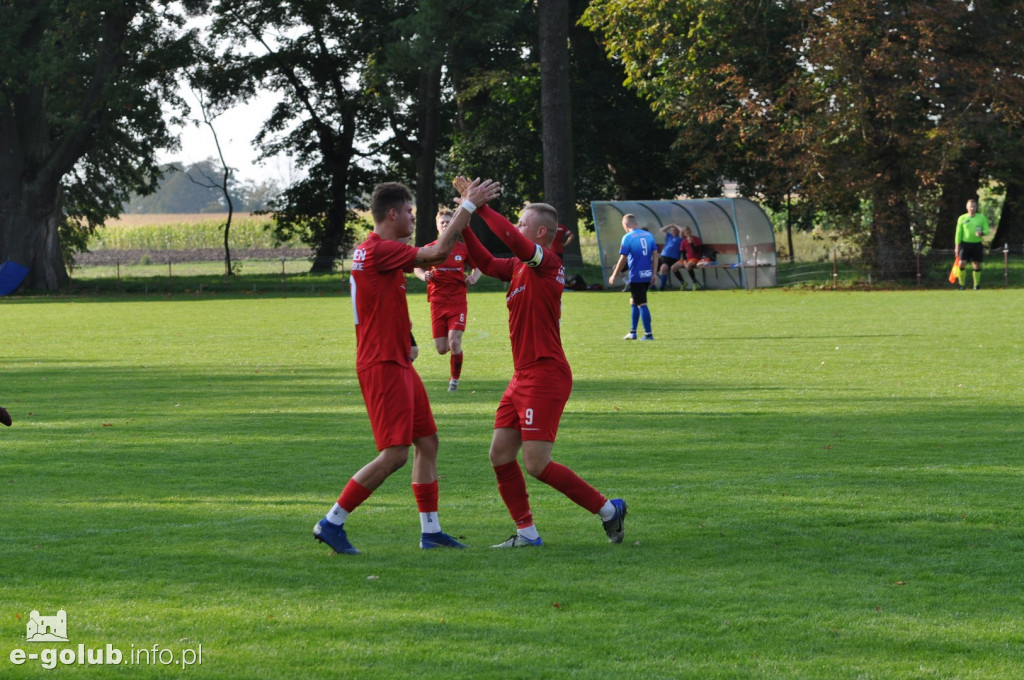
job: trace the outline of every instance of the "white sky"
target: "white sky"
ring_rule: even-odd
[[[236,169],[236,178],[241,181],[251,180],[257,183],[270,180],[274,181],[281,187],[288,186],[298,173],[287,157],[279,157],[257,165],[258,152],[251,142],[270,113],[274,102],[269,96],[262,96],[245,105],[241,105],[226,112],[213,121],[227,165]],[[173,131],[180,134],[182,149],[177,152],[165,152],[159,155],[159,161],[163,163],[177,161],[186,165],[212,158],[217,160],[217,152],[212,132],[206,124],[200,122],[199,126],[189,125]],[[202,116],[198,112],[198,105],[192,93],[185,89],[182,94],[194,109],[192,118],[197,120]]]

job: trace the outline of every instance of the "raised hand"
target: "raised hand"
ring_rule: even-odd
[[[469,179],[464,176],[460,175],[454,178],[453,185],[463,199],[471,183]]]
[[[463,199],[468,200],[478,207],[500,196],[501,189],[500,184],[492,180],[482,180],[477,179],[470,183],[466,188],[463,194]]]

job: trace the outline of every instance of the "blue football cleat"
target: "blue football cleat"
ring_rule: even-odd
[[[434,533],[422,533],[420,543],[421,549],[430,549],[443,547],[458,548],[466,548],[467,546],[449,535],[442,532],[436,532]]]
[[[611,500],[616,509],[615,516],[610,520],[601,522],[611,543],[622,543],[624,536],[623,524],[627,513],[627,505],[623,499],[619,498]]]
[[[313,535],[315,539],[326,544],[330,547],[337,553],[355,555],[360,552],[352,546],[348,539],[343,525],[336,525],[323,518],[313,527]]]

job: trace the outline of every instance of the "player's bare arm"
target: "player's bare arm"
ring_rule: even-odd
[[[608,280],[609,285],[614,285],[616,277],[618,276],[619,272],[624,269],[623,265],[627,262],[626,256],[620,255],[619,259],[614,267],[610,276]]]

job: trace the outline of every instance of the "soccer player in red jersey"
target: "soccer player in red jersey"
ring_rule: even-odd
[[[573,232],[560,222],[557,226],[555,235],[552,241],[551,250],[558,256],[559,260],[563,260],[564,251],[564,247],[570,243],[574,238]]]
[[[561,261],[550,248],[558,223],[556,210],[545,203],[527,204],[517,226],[484,204],[476,212],[513,253],[514,258],[494,258],[468,228],[463,233],[471,257],[484,274],[509,282],[507,302],[514,374],[498,406],[489,456],[496,475],[499,492],[517,528],[516,534],[494,548],[511,548],[544,545],[532,518],[525,478],[517,460],[521,448],[527,473],[559,491],[584,508],[600,517],[610,542],[622,543],[627,504],[621,499],[609,500],[569,468],[551,459],[560,418],[571,392],[572,374],[560,340],[561,299],[565,277]],[[471,182],[460,176],[455,183],[464,198],[462,208],[476,209]]]
[[[412,234],[414,227],[412,195],[406,186],[397,183],[378,184],[371,197],[371,211],[375,224],[373,232],[354,250],[351,283],[351,293],[355,320],[357,347],[356,370],[379,454],[349,479],[336,504],[312,530],[315,538],[329,545],[336,553],[359,554],[349,541],[344,526],[346,519],[394,472],[406,464],[410,446],[414,447],[412,488],[420,514],[422,533],[419,547],[425,549],[441,547],[463,548],[463,544],[442,532],[437,518],[438,498],[437,467],[438,436],[427,394],[410,358],[411,328],[406,297],[406,272],[445,261],[458,235],[469,221],[470,213],[463,209],[456,212],[451,224],[434,245],[417,248],[401,242]],[[473,181],[467,192],[480,205],[499,194],[497,183]]]
[[[480,275],[472,263],[464,243],[456,241],[448,258],[442,263],[428,269],[418,267],[413,271],[419,279],[427,282],[427,293],[430,307],[433,337],[437,352],[442,355],[450,352],[450,376],[448,391],[457,391],[463,363],[462,337],[465,330],[468,310],[467,295],[468,286],[476,283]],[[439,236],[447,228],[453,217],[453,211],[443,206],[438,212],[436,219]]]

